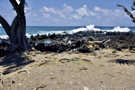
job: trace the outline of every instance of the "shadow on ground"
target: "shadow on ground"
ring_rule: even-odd
[[[25,66],[35,61],[30,60],[25,54],[21,53],[13,53],[15,54],[10,54],[4,57],[4,58],[0,60],[0,66],[6,67],[6,68],[3,72],[4,76],[6,74],[12,73],[10,72],[14,72],[18,70],[23,68]]]
[[[121,65],[121,64],[134,65],[135,65],[135,60],[131,60],[121,59],[114,59],[116,60],[112,60],[108,62],[119,64]]]

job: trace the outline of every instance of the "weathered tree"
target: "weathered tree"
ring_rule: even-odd
[[[28,43],[26,36],[26,19],[24,10],[25,0],[18,0],[20,1],[19,5],[16,0],[9,0],[13,7],[16,12],[16,16],[13,21],[11,25],[9,25],[7,21],[0,15],[0,23],[3,27],[7,35],[9,36],[10,44],[9,50],[12,51],[17,51],[15,50],[24,51],[30,49],[30,45]]]
[[[135,23],[135,18],[132,12],[135,11],[134,5],[135,7],[135,1],[134,1],[132,6],[131,7],[131,11],[130,11],[123,5],[119,4],[116,6],[123,8],[127,15],[131,18],[134,23]]]

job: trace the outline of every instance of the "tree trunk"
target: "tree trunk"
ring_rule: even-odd
[[[20,0],[20,4],[18,5],[16,1],[17,0],[10,0],[11,3],[15,10],[17,14],[17,15],[14,19],[11,26],[9,25],[5,19],[1,16],[0,17],[0,22],[5,30],[7,34],[9,37],[10,42],[11,44],[9,50],[13,52],[13,51],[20,50],[18,51],[23,51],[27,50],[31,48],[29,44],[28,43],[27,39],[25,35],[26,35],[26,20],[25,16],[24,9],[25,0]]]

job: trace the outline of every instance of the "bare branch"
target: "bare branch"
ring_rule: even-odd
[[[0,15],[0,22],[2,26],[6,32],[9,37],[10,35],[10,30],[11,28],[7,21]]]
[[[134,23],[135,21],[135,17],[133,15],[125,6],[119,4],[116,6],[123,8],[127,15],[131,18]]]
[[[25,0],[20,0],[20,4],[18,5],[16,1],[17,0],[10,0],[11,3],[18,15],[22,16],[23,14],[24,16],[24,8]]]
[[[19,6],[16,1],[17,0],[10,0],[10,2],[14,8],[17,13],[19,14],[20,13]]]
[[[25,0],[21,0],[19,5],[22,10],[23,8],[23,12],[24,10]]]

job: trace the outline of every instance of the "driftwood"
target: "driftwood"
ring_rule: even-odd
[[[0,17],[0,22],[4,29],[6,33],[9,37],[10,42],[11,44],[9,48],[10,51],[15,51],[17,50],[22,51],[30,49],[30,45],[28,44],[27,39],[25,35],[26,35],[26,19],[24,9],[25,0],[20,0],[20,4],[18,4],[16,0],[9,0],[13,7],[16,12],[17,15],[16,16],[13,21],[11,25],[9,25],[7,21],[1,16]]]

